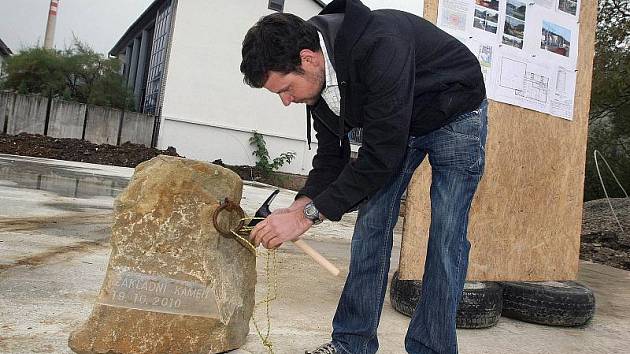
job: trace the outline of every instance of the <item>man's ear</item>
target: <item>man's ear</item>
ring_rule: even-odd
[[[300,52],[300,56],[302,65],[317,65],[316,62],[316,52],[313,51],[309,49],[302,49]]]

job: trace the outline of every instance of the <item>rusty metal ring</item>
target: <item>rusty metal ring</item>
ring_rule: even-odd
[[[219,207],[214,211],[212,218],[214,228],[221,234],[228,237],[233,237],[232,232],[234,230],[225,230],[220,227],[218,221],[218,215],[224,210],[231,212],[237,212],[239,217],[239,223],[234,231],[237,232],[244,227],[245,220],[245,214],[242,208],[237,204],[231,201],[227,198],[225,198],[224,202],[220,203]]]

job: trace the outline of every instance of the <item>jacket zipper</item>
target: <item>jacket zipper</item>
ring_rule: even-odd
[[[346,81],[342,81],[339,83],[340,89],[340,106],[339,129],[339,146],[342,147],[342,143],[345,132],[345,121],[346,107],[345,103],[346,97],[346,88],[347,84]]]

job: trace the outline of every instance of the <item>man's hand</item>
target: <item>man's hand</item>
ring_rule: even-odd
[[[250,239],[256,247],[261,244],[268,249],[272,249],[277,248],[287,241],[296,240],[313,225],[313,221],[306,218],[303,212],[303,208],[296,208],[292,205],[290,208],[286,208],[278,212],[273,213],[256,225],[250,235]]]

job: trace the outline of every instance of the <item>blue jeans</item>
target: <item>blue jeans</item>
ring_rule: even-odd
[[[405,346],[408,353],[416,354],[435,353],[457,353],[456,324],[456,312],[463,288],[467,270],[470,245],[467,239],[468,216],[472,200],[484,170],[485,160],[485,143],[487,131],[487,102],[485,99],[478,109],[459,116],[446,126],[422,136],[409,138],[406,156],[400,171],[379,191],[360,208],[352,240],[350,269],[333,322],[332,343],[341,354],[362,354],[375,353],[378,348],[377,329],[379,322],[387,285],[394,227],[398,218],[401,198],[413,173],[427,155],[432,168],[431,201],[431,221],[421,300],[418,304],[407,331]]]

